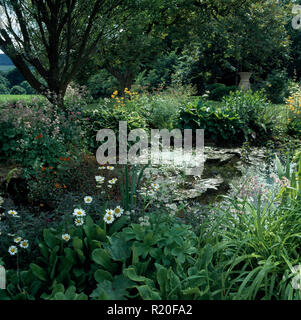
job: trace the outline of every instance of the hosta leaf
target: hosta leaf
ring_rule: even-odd
[[[31,262],[30,267],[34,275],[39,279],[43,281],[46,281],[47,279],[47,274],[45,270],[39,266],[33,263],[32,264]]]

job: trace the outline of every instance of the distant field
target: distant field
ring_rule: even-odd
[[[41,96],[37,95],[1,95],[0,93],[0,102],[14,101],[18,101],[22,100],[25,101],[29,101],[33,99],[35,97],[39,97],[37,98],[44,99]]]
[[[0,71],[2,71],[6,72],[11,70],[15,68],[15,66],[13,65],[0,65]]]

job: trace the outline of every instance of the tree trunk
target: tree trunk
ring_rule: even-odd
[[[131,89],[135,75],[134,74],[131,70],[126,70],[125,72],[121,72],[109,66],[106,67],[106,68],[109,73],[113,76],[119,81],[121,93],[124,98],[125,96],[125,91],[126,87],[129,91]]]
[[[125,89],[131,90],[132,85],[133,83],[133,79],[134,77],[132,73],[131,74],[127,74],[119,79],[122,95],[124,98],[125,96]]]

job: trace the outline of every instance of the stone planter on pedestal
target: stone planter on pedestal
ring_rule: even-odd
[[[247,91],[251,89],[251,86],[250,81],[249,81],[252,74],[251,72],[239,72],[240,79],[239,88],[239,89]]]

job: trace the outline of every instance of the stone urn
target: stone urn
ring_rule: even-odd
[[[239,88],[239,89],[247,91],[251,89],[251,86],[250,81],[249,81],[252,74],[251,72],[239,72],[240,79]]]

